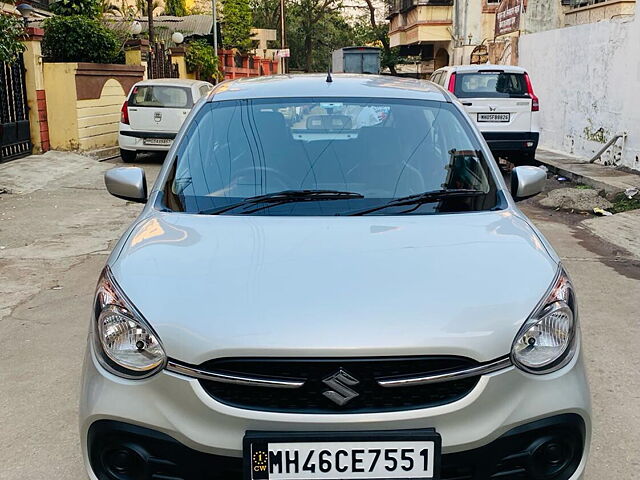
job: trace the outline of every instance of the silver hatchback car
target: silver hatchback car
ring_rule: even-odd
[[[484,140],[453,96],[433,83],[387,77],[340,75],[308,75],[239,80],[218,85],[209,96],[196,104],[183,126],[149,195],[143,170],[119,167],[106,173],[106,186],[113,195],[147,204],[114,249],[98,282],[85,361],[80,414],[81,441],[88,475],[95,480],[182,479],[205,480],[419,479],[452,480],[574,480],[582,478],[591,437],[590,398],[581,354],[577,304],[571,282],[553,249],[513,202],[541,191],[546,175],[531,166],[514,168],[509,190]]]

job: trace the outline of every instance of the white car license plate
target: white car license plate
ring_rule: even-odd
[[[282,439],[251,439],[245,436],[245,480],[309,480],[324,479],[329,480],[352,479],[410,479],[433,480],[439,478],[440,437],[434,431],[421,435],[414,432],[413,435],[404,435],[376,440],[369,440],[376,435],[370,435],[368,440],[356,440],[348,437],[341,441],[339,432],[335,434],[336,441],[312,441],[317,438],[306,439],[297,435],[289,441]]]
[[[145,145],[161,145],[165,146],[167,145],[171,145],[172,141],[172,139],[157,138],[146,138],[142,140]]]
[[[510,122],[510,113],[478,113],[478,122]]]

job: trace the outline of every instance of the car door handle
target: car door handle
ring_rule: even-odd
[[[462,105],[465,106],[472,106],[472,103],[470,102],[462,102]]]

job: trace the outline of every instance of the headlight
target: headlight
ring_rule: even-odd
[[[112,373],[125,378],[143,378],[154,374],[164,367],[166,360],[166,355],[157,335],[125,295],[115,281],[107,266],[101,276],[97,289],[95,299],[95,322],[93,331],[97,356],[102,366]]]
[[[561,266],[550,289],[520,330],[513,343],[511,356],[515,365],[527,372],[537,374],[546,374],[560,369],[570,361],[575,351],[577,322],[577,305],[571,281]]]

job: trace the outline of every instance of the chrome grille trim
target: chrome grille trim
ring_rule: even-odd
[[[465,369],[448,371],[430,375],[395,377],[381,379],[377,379],[377,383],[382,387],[388,388],[416,386],[421,385],[440,383],[488,374],[511,367],[513,364],[509,356],[478,366]]]
[[[192,378],[239,385],[291,389],[301,388],[306,382],[302,380],[294,380],[278,378],[255,377],[211,371],[207,371],[185,365],[169,360],[165,370]]]

